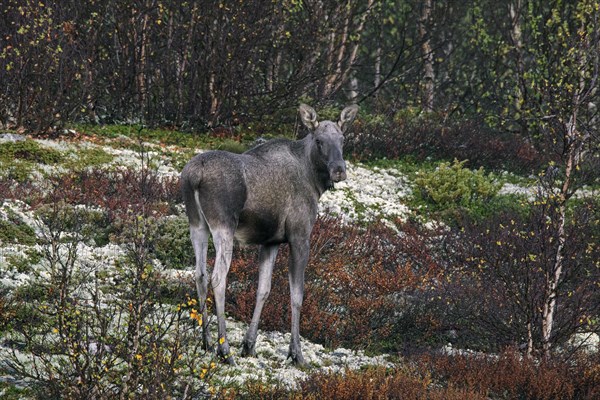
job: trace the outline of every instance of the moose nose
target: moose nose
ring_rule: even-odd
[[[335,182],[339,182],[345,180],[347,176],[346,173],[345,163],[342,161],[333,165],[330,170],[330,174],[331,180]]]

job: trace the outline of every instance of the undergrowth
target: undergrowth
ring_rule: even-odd
[[[458,356],[430,353],[412,358],[403,366],[396,366],[392,368],[376,367],[358,371],[348,370],[342,373],[316,372],[302,382],[297,390],[289,390],[279,387],[266,386],[256,383],[248,385],[230,398],[255,399],[329,399],[334,400],[361,399],[446,400],[480,400],[522,399],[533,400],[592,400],[600,397],[600,370],[598,356],[581,358],[576,363],[558,360],[541,363],[523,357],[517,352],[508,350],[496,356],[472,355]]]

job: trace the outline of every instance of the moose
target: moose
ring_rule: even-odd
[[[255,346],[261,311],[270,291],[273,267],[280,244],[289,243],[289,279],[291,302],[291,339],[288,356],[296,366],[305,364],[301,349],[299,332],[300,314],[304,293],[304,276],[309,257],[310,235],[317,217],[318,200],[325,191],[332,188],[335,182],[346,180],[346,167],[342,152],[345,133],[357,115],[358,107],[354,105],[345,108],[341,113],[338,122],[326,121],[318,122],[316,110],[302,103],[299,108],[300,119],[311,133],[299,140],[273,139],[240,154],[216,150],[195,155],[186,165],[181,174],[182,191],[195,258],[195,279],[203,321],[208,321],[206,302],[209,277],[207,273],[207,256],[209,233],[212,237],[215,253],[213,272],[210,277],[218,326],[217,353],[225,363],[235,364],[227,339],[224,311],[225,305],[226,279],[232,258],[234,239],[243,244],[259,245],[259,274],[255,308],[251,322],[242,344],[241,356],[256,356]],[[208,349],[210,336],[205,322],[203,329],[203,346]]]

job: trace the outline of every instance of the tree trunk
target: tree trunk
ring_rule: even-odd
[[[565,228],[567,215],[567,202],[572,194],[572,184],[573,176],[581,160],[581,151],[584,144],[577,131],[577,123],[578,105],[576,105],[566,126],[567,154],[567,160],[565,168],[565,177],[559,195],[557,230],[557,244],[553,268],[546,274],[546,293],[544,305],[542,313],[542,338],[543,354],[547,360],[550,356],[553,343],[552,338],[557,301],[558,287],[563,277],[564,269],[564,252],[567,240]]]
[[[143,116],[148,111],[146,107],[147,99],[147,90],[146,83],[147,79],[146,75],[147,67],[147,55],[148,35],[147,31],[149,16],[147,12],[143,15],[141,27],[139,33],[136,34],[134,38],[134,44],[137,48],[133,53],[137,55],[135,65],[136,74],[135,79],[137,88],[140,116]],[[133,14],[132,19],[133,27],[136,23],[135,20],[137,16]]]
[[[515,91],[514,106],[516,111],[520,112],[524,103],[524,94],[527,89],[522,87],[525,83],[521,78],[525,70],[523,54],[523,45],[520,14],[521,16],[522,0],[516,0],[515,2],[511,2],[509,6],[509,17],[510,15],[512,29],[510,30],[510,34],[515,54],[516,63],[515,78]],[[524,132],[527,128],[527,122],[523,121],[519,121]]]
[[[373,84],[375,90],[378,89],[381,84],[382,75],[381,74],[381,61],[382,49],[380,44],[378,44],[376,50],[374,68],[374,80]]]
[[[587,103],[587,98],[595,92],[598,75],[598,54],[597,49],[599,41],[597,33],[592,42],[589,37],[582,37],[581,47],[586,50],[586,54],[578,56],[579,71],[579,84],[573,96],[571,114],[564,126],[565,132],[565,141],[563,154],[566,155],[565,175],[558,196],[558,209],[557,244],[553,268],[546,276],[546,296],[542,313],[542,340],[544,357],[548,359],[551,355],[551,351],[553,344],[553,329],[555,322],[555,314],[557,306],[557,297],[559,285],[564,275],[564,262],[567,239],[565,228],[567,216],[567,203],[575,191],[572,187],[574,176],[578,170],[584,156],[584,146],[592,134],[579,132],[577,123],[580,107]],[[593,64],[593,72],[589,77],[584,73],[589,64]],[[581,33],[586,25],[582,21]]]
[[[430,37],[428,25],[429,23],[432,7],[432,0],[426,0],[422,2],[420,18],[418,20],[418,30],[421,43],[421,48],[423,60],[423,77],[422,100],[422,107],[425,112],[429,112],[433,111],[434,101],[434,81],[435,77],[433,65],[434,58],[430,42]]]
[[[327,78],[321,94],[322,97],[328,97],[340,89],[346,82],[351,73],[353,67],[357,57],[361,35],[368,15],[373,6],[374,0],[368,0],[366,9],[361,15],[358,24],[354,30],[350,32],[352,21],[352,13],[353,11],[349,3],[346,8],[347,11],[341,36],[337,42],[336,35],[332,33],[330,37],[330,51],[337,48],[337,54],[330,54],[331,60],[328,67],[328,71],[334,70]],[[356,40],[352,42],[349,36],[355,36]]]
[[[188,70],[190,50],[193,46],[194,34],[194,26],[195,26],[198,8],[195,4],[192,7],[186,39],[186,46],[181,52],[180,60],[176,66],[177,92],[177,107],[176,124],[180,125],[183,119],[184,113],[184,107],[189,99],[185,97],[185,85],[186,81],[185,79],[187,70]]]

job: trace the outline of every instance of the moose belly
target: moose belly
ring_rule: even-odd
[[[247,244],[275,244],[285,242],[285,233],[284,228],[277,217],[266,212],[262,213],[248,210],[244,210],[240,215],[238,226],[235,233],[235,237],[240,243]]]

